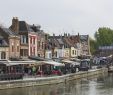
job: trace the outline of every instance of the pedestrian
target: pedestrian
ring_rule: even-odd
[[[36,67],[34,65],[32,68],[32,74],[35,75],[36,71]]]

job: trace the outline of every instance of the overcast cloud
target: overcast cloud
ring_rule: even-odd
[[[58,34],[66,32],[73,34],[77,34],[78,32],[81,34],[88,34],[92,37],[97,29],[100,27],[104,27],[103,26],[112,28],[113,30],[113,0],[1,0],[0,7],[0,22],[4,24],[4,25],[8,27],[11,23],[11,19],[15,16],[19,18],[19,20],[24,20],[30,24],[40,24],[45,31],[51,33],[51,34],[54,33]]]

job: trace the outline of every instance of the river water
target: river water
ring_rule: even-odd
[[[104,75],[89,77],[91,78],[85,78],[78,80],[71,81],[64,84],[64,83],[52,85],[38,86],[23,88],[10,89],[4,90],[0,90],[0,95],[113,95],[113,74],[104,74],[106,75],[102,74]]]

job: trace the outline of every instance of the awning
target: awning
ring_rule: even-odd
[[[8,60],[7,65],[11,66],[12,65],[18,65],[31,64],[35,64],[37,62],[35,61],[9,61]]]
[[[74,63],[74,61],[66,60],[62,60],[62,62],[66,63],[70,63],[70,64]]]
[[[43,63],[52,65],[57,66],[66,66],[64,64],[54,61],[42,61],[42,65]]]
[[[46,64],[46,63],[43,62],[45,61],[36,61],[35,64],[36,65],[38,66]]]
[[[80,65],[80,63],[78,62],[67,60],[62,60],[62,62],[71,64],[76,65]]]
[[[39,57],[33,56],[29,56],[29,60],[30,59],[38,61],[46,61],[47,59]]]
[[[8,64],[7,60],[0,60],[0,65],[7,65]]]
[[[80,65],[80,62],[74,62],[74,65]]]

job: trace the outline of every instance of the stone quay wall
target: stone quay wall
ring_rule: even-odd
[[[106,68],[100,68],[102,69],[98,69],[86,71],[74,73],[60,76],[46,77],[31,78],[25,78],[20,80],[16,80],[4,81],[0,81],[0,89],[7,89],[14,88],[27,87],[32,86],[47,85],[52,84],[63,83],[64,82],[65,83],[71,80],[74,80],[83,78],[92,76],[106,73],[108,72],[108,69]]]

